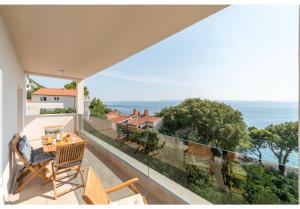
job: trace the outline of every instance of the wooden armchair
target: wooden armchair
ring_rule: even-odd
[[[37,149],[33,150],[31,146],[27,140],[21,138],[19,133],[17,134],[16,134],[11,143],[12,149],[13,152],[16,153],[19,158],[19,159],[23,164],[24,166],[20,169],[19,174],[17,179],[18,185],[18,186],[14,192],[17,193],[21,191],[24,187],[36,177],[39,177],[47,183],[48,179],[45,174],[45,170],[48,164],[53,160],[54,156],[50,154],[47,154],[43,153],[41,149]],[[24,143],[22,147],[27,146],[27,156],[24,156],[24,154],[22,154],[22,150],[19,149],[19,145],[20,143]],[[32,174],[29,176],[27,175]]]
[[[54,199],[62,195],[75,190],[81,187],[84,187],[84,182],[81,170],[81,166],[84,154],[84,151],[86,142],[82,142],[78,142],[73,144],[59,145],[57,146],[56,150],[56,154],[54,162],[52,164],[52,179],[54,194]],[[79,173],[81,178],[82,184],[77,184],[73,183],[71,184],[76,186],[64,191],[62,191],[58,193],[57,190],[56,181],[60,182],[59,187],[63,184],[69,183],[71,180],[75,179],[78,175]],[[59,174],[65,173],[71,171],[75,171],[75,173],[58,178],[57,178]],[[66,178],[68,178],[67,182],[62,180]]]
[[[125,182],[110,188],[106,190],[104,189],[100,180],[96,175],[91,166],[88,170],[84,193],[82,197],[84,201],[88,204],[105,204],[103,205],[112,204],[120,205],[127,204],[147,204],[145,197],[142,197],[140,193],[134,184],[139,180],[136,178],[131,179]],[[120,200],[119,201],[111,202],[108,196],[111,193],[121,189],[125,187],[129,187],[136,195],[131,196]]]

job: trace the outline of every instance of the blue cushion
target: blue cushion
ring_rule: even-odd
[[[34,149],[31,154],[31,159],[32,165],[34,165],[44,162],[48,160],[53,160],[55,156],[53,154],[49,153],[45,153],[43,150],[43,148],[37,148],[39,149]]]
[[[32,148],[28,141],[26,136],[24,135],[21,139],[18,145],[18,148],[25,160],[27,160],[28,163],[31,163],[31,156]]]
[[[22,138],[25,142],[26,140],[26,144],[32,151],[33,149],[33,148],[29,142],[26,135],[23,135]]]

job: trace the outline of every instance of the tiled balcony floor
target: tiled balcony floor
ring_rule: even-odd
[[[83,188],[78,189],[75,191],[66,194],[54,200],[53,195],[52,182],[43,185],[41,180],[39,178],[35,178],[34,180],[27,185],[25,187],[21,192],[10,196],[9,201],[10,204],[85,204],[81,197],[83,193]],[[107,165],[99,159],[99,157],[87,146],[85,151],[83,165],[82,164],[84,179],[86,178],[87,168],[91,165],[101,180],[104,187],[108,188],[122,182],[127,180],[132,177],[125,176],[116,168],[112,165]],[[126,188],[118,191],[111,194],[109,198],[113,201],[132,195],[133,193],[130,189]],[[162,204],[153,195],[146,192],[141,186],[137,185],[137,186],[140,191],[146,198],[149,204]],[[32,140],[31,143],[34,148],[42,146],[40,140]],[[65,185],[59,189],[65,189],[71,185]],[[80,181],[79,175],[75,181]]]

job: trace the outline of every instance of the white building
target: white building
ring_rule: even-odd
[[[48,88],[42,88],[32,93],[32,99],[31,99],[33,103],[63,103],[63,108],[75,108],[76,100],[76,90],[72,89],[66,89]]]

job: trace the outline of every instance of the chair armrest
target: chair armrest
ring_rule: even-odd
[[[131,179],[127,181],[112,187],[106,190],[107,193],[110,193],[121,189],[128,186],[134,186],[132,185],[138,181],[138,178],[134,178],[132,179]]]

